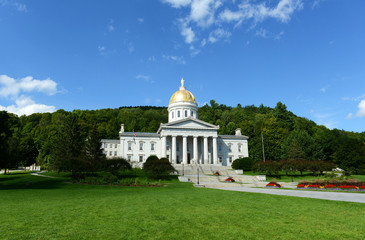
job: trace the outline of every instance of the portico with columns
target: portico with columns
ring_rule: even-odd
[[[185,88],[184,81],[182,78],[180,88],[171,96],[168,108],[168,123],[161,123],[157,133],[124,132],[124,124],[121,125],[119,144],[115,142],[118,140],[102,139],[102,146],[108,158],[118,156],[126,159],[138,166],[142,166],[143,162],[151,155],[155,155],[161,158],[168,158],[172,164],[193,164],[216,165],[230,166],[234,159],[248,157],[248,137],[241,135],[241,130],[237,129],[234,135],[218,135],[219,126],[208,123],[198,119],[198,107],[194,95]]]

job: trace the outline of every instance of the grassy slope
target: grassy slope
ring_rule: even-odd
[[[365,211],[363,204],[258,194],[224,191],[209,189],[194,188],[188,183],[169,184],[163,188],[124,187],[66,184],[59,180],[43,178],[24,174],[6,176],[0,175],[0,239],[292,239],[296,238],[305,239],[362,239],[365,233],[365,227],[363,223]],[[28,185],[30,180],[34,181],[32,185]]]

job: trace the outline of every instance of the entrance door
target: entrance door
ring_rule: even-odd
[[[190,153],[188,153],[187,156],[188,164],[191,164],[191,160],[190,162],[191,158]]]

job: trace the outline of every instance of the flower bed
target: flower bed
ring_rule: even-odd
[[[339,191],[343,190],[358,191],[365,191],[365,182],[360,182],[354,179],[349,180],[341,182],[336,180],[330,180],[324,181],[326,180],[316,180],[311,182],[307,181],[300,182],[297,186],[297,189],[302,189],[323,190],[332,190]]]
[[[274,181],[270,182],[265,186],[268,187],[275,188],[279,188],[283,186],[281,185],[276,182],[272,182]]]
[[[235,180],[231,177],[227,177],[229,178],[225,179],[226,182],[235,182]]]

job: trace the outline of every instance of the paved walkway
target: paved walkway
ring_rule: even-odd
[[[260,188],[238,187],[211,187],[207,186],[205,187],[223,190],[236,191],[246,192],[259,193],[278,195],[290,196],[301,197],[321,199],[328,200],[341,201],[352,202],[365,203],[365,194],[357,193],[330,192],[311,191],[307,190],[284,190],[276,189]]]

